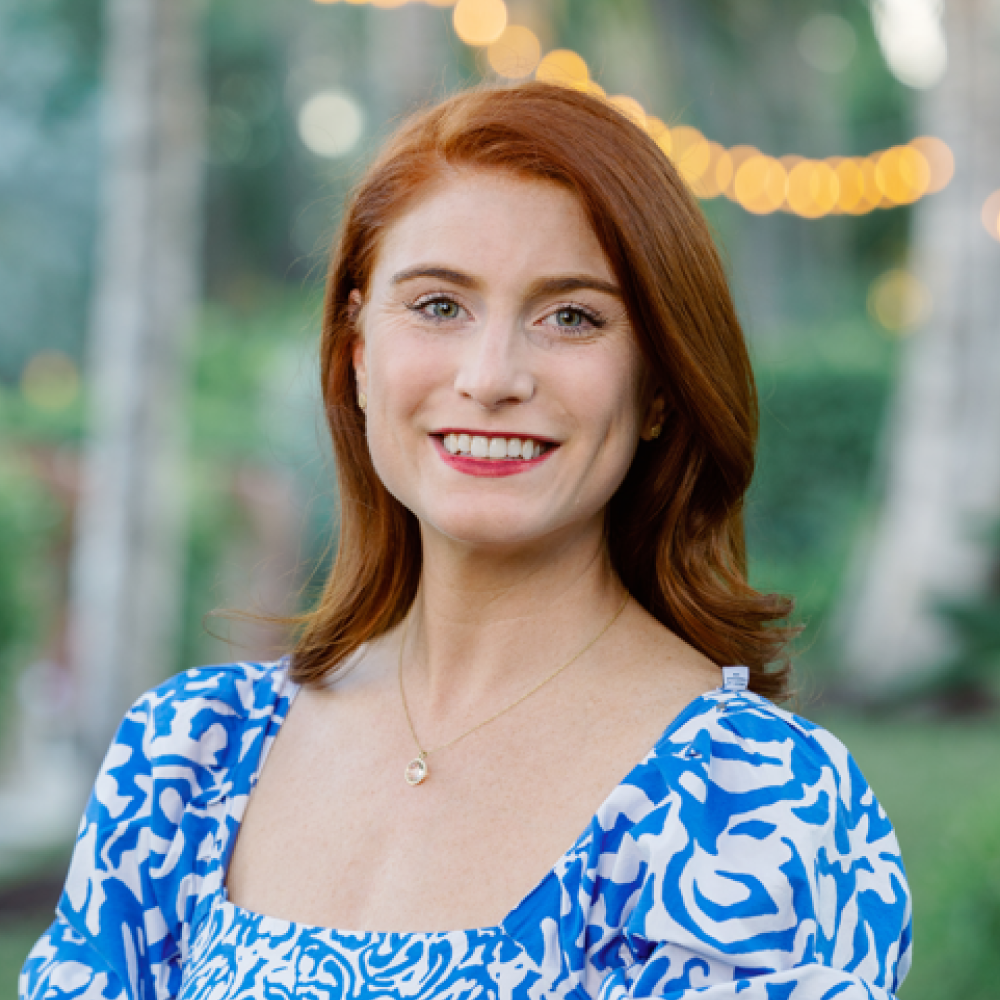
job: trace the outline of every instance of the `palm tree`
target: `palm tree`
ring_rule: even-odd
[[[974,597],[988,588],[993,558],[985,539],[1000,515],[1000,245],[986,233],[980,220],[984,201],[1000,184],[1000,0],[949,0],[943,7],[950,66],[941,83],[921,96],[919,111],[922,131],[944,138],[955,155],[955,179],[942,193],[918,203],[914,217],[913,269],[933,297],[933,312],[905,343],[895,398],[885,436],[884,486],[879,509],[858,553],[857,572],[843,601],[841,618],[847,665],[856,683],[870,695],[885,694],[901,683],[929,677],[951,654],[954,641],[937,609],[939,604]]]
[[[169,673],[173,665],[181,586],[183,539],[182,421],[187,335],[198,293],[200,271],[203,97],[198,55],[198,11],[194,0],[105,0],[104,168],[88,357],[89,424],[75,534],[71,621],[71,660],[79,691],[79,722],[83,745],[93,758],[102,752],[117,720],[136,694]]]

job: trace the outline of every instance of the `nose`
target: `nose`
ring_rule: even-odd
[[[485,324],[467,339],[455,381],[456,390],[485,409],[492,410],[530,400],[535,392],[535,380],[528,366],[527,345],[517,323],[497,320]]]

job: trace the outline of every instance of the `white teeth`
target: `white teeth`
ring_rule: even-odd
[[[443,446],[452,455],[468,455],[480,459],[488,458],[492,460],[515,459],[530,460],[539,456],[542,451],[542,445],[530,439],[494,437],[458,433],[449,433],[443,436]]]

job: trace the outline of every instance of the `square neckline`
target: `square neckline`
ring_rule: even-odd
[[[730,691],[723,686],[701,693],[689,702],[668,724],[651,748],[628,771],[601,802],[571,846],[560,855],[541,878],[498,923],[482,927],[452,929],[436,931],[395,931],[346,929],[292,920],[251,910],[231,901],[228,892],[228,871],[232,856],[248,807],[273,744],[302,686],[288,677],[289,659],[285,657],[277,663],[283,674],[275,699],[288,698],[283,714],[272,732],[273,720],[269,723],[265,740],[249,780],[249,788],[220,860],[222,875],[210,909],[219,904],[244,921],[275,923],[291,931],[329,937],[333,939],[364,939],[383,942],[402,939],[441,940],[455,935],[476,936],[493,936],[499,933],[510,934],[511,926],[519,924],[532,899],[543,891],[577,852],[612,799],[643,768],[655,757],[661,746],[682,725],[720,702],[711,696],[751,694],[748,690]]]

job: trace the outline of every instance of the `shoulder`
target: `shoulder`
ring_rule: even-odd
[[[191,765],[206,767],[237,764],[245,755],[247,737],[265,731],[283,718],[295,687],[289,680],[287,660],[271,663],[237,663],[191,669],[170,678],[141,696],[127,713],[109,753],[107,764],[114,764],[114,758],[129,762],[136,768],[187,761]]]
[[[627,922],[627,937],[648,943],[687,940],[702,954],[713,953],[714,942],[729,941],[717,956],[740,954],[740,965],[781,969],[810,959],[841,968],[853,962],[873,981],[886,981],[908,965],[910,899],[898,843],[889,820],[844,745],[829,732],[753,694],[718,691],[700,697],[670,728],[635,777],[646,803],[609,869],[643,871],[641,898]]]
[[[890,820],[845,746],[827,730],[778,707],[756,694],[719,691],[702,696],[671,726],[633,779],[642,802],[627,839],[652,872],[681,863],[687,874],[704,884],[709,872],[717,880],[780,886],[785,905],[814,917],[870,888],[906,921],[909,910],[909,896],[900,849]]]
[[[853,811],[871,806],[884,818],[884,814],[845,745],[830,732],[750,692],[732,693],[717,691],[704,696],[667,734],[655,752],[658,764],[670,770],[670,763],[679,759],[688,763],[690,772],[702,775],[708,788],[740,798],[746,808],[780,801],[810,802],[817,807],[815,816],[797,812],[798,819],[819,821],[822,804],[833,810],[836,801]]]
[[[650,821],[655,824],[654,814],[667,810],[688,828],[701,828],[715,840],[737,832],[758,837],[772,836],[800,841],[803,848],[831,839],[845,849],[843,835],[863,827],[863,837],[869,845],[881,841],[899,857],[891,823],[844,744],[828,731],[750,692],[733,693],[720,690],[704,695],[689,706],[664,735],[637,776],[651,805]]]
[[[289,679],[286,660],[268,664],[235,664],[194,669],[176,675],[140,697],[126,715],[106,755],[85,814],[81,837],[89,830],[109,835],[131,821],[151,822],[161,838],[179,823],[183,809],[195,800],[203,804],[250,791],[260,758],[279,728],[295,690]]]
[[[127,978],[128,962],[119,936],[126,931],[137,938],[125,948],[144,953],[154,967],[168,962],[185,937],[200,886],[220,877],[220,854],[205,845],[224,844],[232,815],[239,815],[252,787],[262,756],[275,735],[296,688],[288,681],[286,661],[268,664],[235,664],[190,670],[171,678],[140,697],[126,715],[101,768],[81,824],[65,888],[57,912],[74,931],[112,956],[111,966]]]

